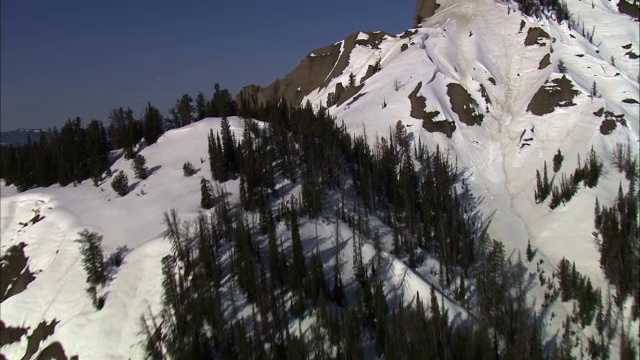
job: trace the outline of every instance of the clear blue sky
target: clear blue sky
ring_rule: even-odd
[[[251,83],[265,85],[291,71],[306,54],[315,48],[333,43],[358,30],[382,30],[396,34],[411,26],[415,0],[327,0],[321,1],[287,0],[255,1],[153,0],[110,0],[106,1],[80,0],[52,1],[48,0],[2,1],[1,18],[1,130],[58,126],[71,117],[80,116],[84,123],[92,119],[106,120],[109,111],[118,106],[129,106],[139,115],[148,100],[164,113],[181,94],[202,91],[209,97],[215,81],[235,94],[244,86]]]

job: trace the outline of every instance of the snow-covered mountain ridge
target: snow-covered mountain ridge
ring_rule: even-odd
[[[366,133],[371,143],[391,133],[399,120],[414,141],[447,150],[465,173],[466,183],[481,200],[481,211],[492,219],[488,233],[505,244],[508,254],[524,253],[528,241],[537,251],[537,262],[526,265],[532,273],[541,267],[549,276],[564,256],[604,292],[609,287],[599,263],[600,256],[593,240],[593,211],[596,198],[608,207],[614,202],[620,183],[625,190],[628,180],[612,165],[617,144],[628,145],[638,156],[640,40],[637,20],[619,12],[613,1],[566,1],[577,27],[570,29],[568,23],[523,16],[514,4],[491,0],[440,0],[434,14],[416,27],[396,36],[378,32],[357,33],[330,46],[312,51],[288,77],[266,88],[249,87],[240,94],[260,102],[282,98],[319,107],[329,105],[329,112],[353,134]],[[208,164],[198,161],[206,157],[206,133],[220,129],[220,119],[206,119],[163,135],[158,143],[141,150],[155,174],[137,184],[135,190],[124,198],[117,197],[107,183],[95,189],[88,181],[77,186],[38,188],[17,195],[12,187],[2,187],[1,218],[2,256],[10,246],[23,243],[29,271],[35,278],[23,291],[2,301],[2,321],[7,326],[31,329],[23,337],[0,348],[6,359],[20,359],[30,347],[28,337],[40,323],[58,321],[53,332],[31,354],[35,359],[40,350],[59,342],[68,356],[78,355],[80,359],[140,359],[139,315],[160,306],[161,258],[171,250],[162,237],[162,213],[175,207],[184,217],[193,217],[200,211],[198,177],[208,177]],[[551,211],[547,202],[534,203],[535,173],[560,149],[566,158],[558,174],[574,172],[577,157],[585,158],[592,146],[605,166],[597,188],[580,188],[571,201]],[[104,308],[95,313],[85,292],[84,274],[74,238],[85,227],[103,234],[106,254],[125,244],[132,251],[108,288],[109,296]],[[385,288],[404,287],[409,299],[417,291],[428,299],[430,284],[438,284],[435,276],[429,277],[429,264],[415,272],[389,254],[391,268]],[[333,225],[326,219],[304,223],[303,234],[325,233],[323,246],[330,247]],[[552,310],[556,316],[548,318],[548,336],[552,337],[572,310],[569,303],[557,303]],[[190,160],[201,172],[194,178],[183,178],[181,165]],[[446,304],[452,315],[468,316],[465,309],[449,299]],[[226,183],[232,202],[238,202],[237,180]],[[244,125],[240,118],[230,119],[236,137],[241,138]],[[112,166],[133,175],[128,160],[120,159]],[[539,285],[532,292],[540,304],[546,291]],[[364,256],[373,256],[370,243]],[[588,326],[585,337],[597,331]],[[44,219],[32,221],[36,212]],[[348,239],[349,228],[340,229]],[[639,325],[629,321],[632,329]]]

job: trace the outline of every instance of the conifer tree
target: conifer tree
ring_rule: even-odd
[[[78,233],[79,238],[74,241],[80,244],[80,253],[82,257],[82,264],[87,276],[86,280],[88,285],[87,291],[90,295],[94,306],[99,310],[102,306],[98,294],[98,288],[106,284],[107,280],[107,276],[103,253],[101,248],[102,236],[95,232],[91,232],[85,229]]]
[[[557,173],[561,167],[564,157],[561,152],[559,148],[557,152],[554,156],[553,159],[553,169],[554,173]]]
[[[188,161],[183,164],[183,175],[186,177],[190,177],[196,174],[198,172],[197,171],[194,166],[191,162]]]
[[[163,132],[162,126],[163,120],[162,116],[159,110],[153,106],[149,103],[148,103],[143,116],[143,125],[144,137],[147,144],[155,144]]]
[[[202,92],[198,92],[195,102],[196,119],[199,120],[203,119],[208,116],[207,115],[207,106],[206,101]]]
[[[533,259],[535,255],[535,250],[534,252],[531,246],[530,240],[529,238],[526,250],[526,253],[527,261],[531,262]]]
[[[292,272],[294,280],[294,289],[301,290],[306,270],[302,241],[301,240],[299,230],[299,222],[298,215],[295,203],[291,205],[290,214],[291,235],[293,257],[292,262]]]
[[[200,183],[201,193],[201,200],[200,204],[203,209],[210,209],[214,206],[213,199],[212,190],[210,182],[206,179],[202,178]]]
[[[128,193],[129,189],[128,178],[126,174],[122,171],[120,171],[113,179],[111,183],[111,185],[114,191],[120,196],[124,196]]]
[[[141,180],[145,180],[148,176],[148,169],[146,165],[146,158],[138,153],[133,160],[132,165],[132,169],[134,170],[135,176],[137,179]]]

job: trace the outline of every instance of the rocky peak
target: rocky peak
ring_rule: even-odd
[[[436,10],[440,7],[440,4],[437,4],[436,0],[417,0],[416,8],[413,21],[415,26],[421,25],[421,21],[434,15]]]

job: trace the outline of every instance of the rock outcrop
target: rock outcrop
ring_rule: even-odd
[[[378,49],[385,36],[390,36],[381,30],[377,32],[362,32],[368,36],[362,36],[360,32],[352,34],[340,42],[314,50],[304,58],[298,66],[289,74],[264,88],[256,85],[249,85],[244,87],[237,96],[237,100],[240,105],[242,97],[252,98],[259,104],[283,98],[290,103],[299,104],[304,97],[316,89],[328,86],[332,79],[342,74],[348,65],[352,50],[357,46],[365,46],[374,49]]]
[[[415,26],[421,25],[421,21],[434,15],[436,10],[440,7],[440,4],[437,4],[436,0],[417,0],[416,9],[413,21]]]

